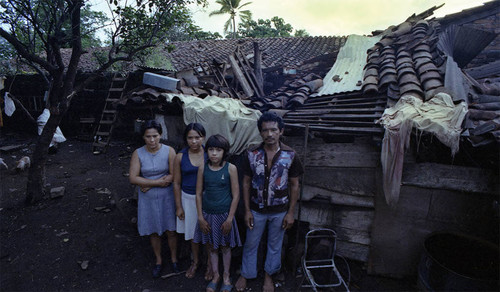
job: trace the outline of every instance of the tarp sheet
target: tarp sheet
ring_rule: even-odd
[[[450,148],[453,156],[458,151],[461,129],[461,125],[467,112],[467,104],[463,101],[456,105],[454,104],[451,96],[445,93],[441,92],[435,95],[432,99],[424,103],[420,98],[410,95],[404,95],[400,99],[394,106],[385,110],[384,113],[379,121],[386,129],[383,141],[381,155],[381,160],[383,172],[383,188],[387,203],[391,206],[395,206],[399,198],[400,189],[403,166],[404,153],[409,144],[410,135],[412,128],[432,133],[444,144]]]
[[[41,115],[37,118],[38,130],[38,135],[42,135],[41,134],[45,125],[50,117],[50,112],[48,109],[44,109],[44,110]],[[63,134],[61,130],[58,125],[51,141],[50,146],[51,147],[57,144],[57,143],[61,143],[66,141],[66,139]]]
[[[230,153],[235,154],[239,154],[251,147],[260,144],[262,140],[257,127],[257,120],[261,115],[260,111],[247,108],[241,101],[228,98],[222,98],[214,96],[208,96],[202,99],[198,97],[179,94],[162,94],[166,96],[168,102],[172,102],[174,97],[178,97],[183,103],[183,111],[184,121],[186,125],[190,123],[195,122],[202,124],[206,130],[207,138],[212,135],[216,134],[220,134],[227,138],[231,145]]]

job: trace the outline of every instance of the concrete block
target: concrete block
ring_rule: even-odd
[[[143,78],[143,83],[149,85],[153,86],[167,90],[173,91],[176,90],[179,82],[179,79],[172,78],[170,77],[152,73],[148,72],[145,72]]]
[[[64,196],[65,188],[66,187],[62,186],[60,187],[56,187],[51,189],[50,192],[50,196],[52,199]]]

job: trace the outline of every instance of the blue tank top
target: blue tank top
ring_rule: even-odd
[[[198,167],[192,165],[190,161],[188,152],[189,148],[184,148],[179,152],[183,154],[180,165],[181,171],[181,176],[182,178],[181,183],[181,187],[182,191],[188,194],[195,195],[196,193],[196,183],[197,179]],[[204,151],[204,157],[205,163],[207,160],[207,155]]]
[[[230,163],[226,162],[222,168],[216,171],[211,170],[208,165],[208,163],[205,164],[204,171],[204,191],[202,203],[202,208],[206,213],[213,214],[221,214],[229,211],[232,200],[231,185],[228,167]]]

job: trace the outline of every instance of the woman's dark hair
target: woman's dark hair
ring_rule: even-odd
[[[201,124],[197,123],[191,123],[186,126],[183,137],[184,137],[184,141],[187,145],[187,138],[189,131],[193,130],[198,133],[201,137],[205,137],[206,136],[206,132],[204,128]]]
[[[223,136],[219,134],[217,134],[209,137],[207,141],[206,140],[205,150],[207,153],[209,148],[220,148],[224,150],[224,153],[222,159],[224,161],[226,160],[229,154],[230,145],[228,140]]]
[[[261,116],[258,120],[258,129],[260,133],[262,129],[262,124],[265,122],[276,122],[280,131],[284,128],[284,123],[282,118],[275,113],[274,112],[270,112],[268,111],[261,115]]]
[[[144,136],[145,132],[149,129],[156,129],[161,136],[162,132],[162,126],[157,121],[153,120],[147,120],[142,124],[141,129],[141,136]]]

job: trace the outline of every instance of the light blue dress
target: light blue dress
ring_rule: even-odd
[[[167,187],[153,187],[144,194],[139,188],[138,195],[138,231],[141,236],[148,235],[155,233],[161,235],[165,230],[176,231],[175,201],[172,184]],[[154,154],[147,151],[145,146],[137,149],[137,153],[140,161],[141,171],[141,176],[147,179],[156,179],[169,174],[169,147],[162,144],[161,148]]]

